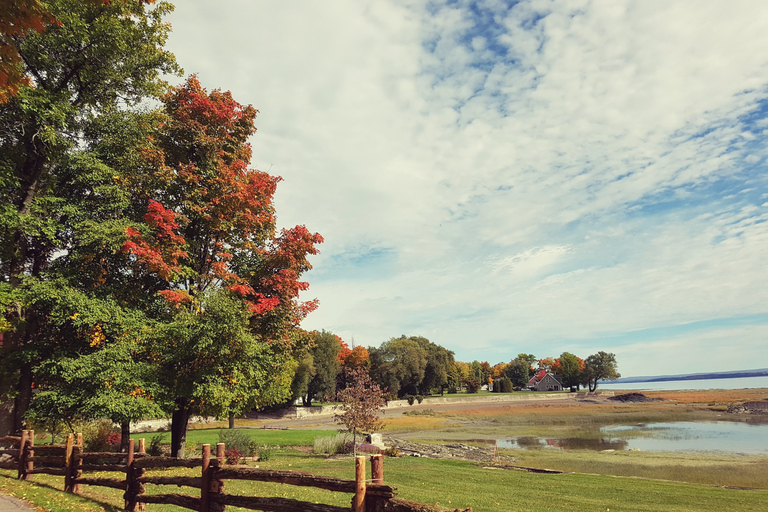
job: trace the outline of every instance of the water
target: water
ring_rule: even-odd
[[[604,382],[600,382],[598,386],[598,391],[603,390],[679,390],[732,389],[755,388],[768,388],[768,376],[762,376],[758,377],[749,377],[722,379],[709,379],[655,382],[618,383]]]
[[[638,449],[642,451],[712,451],[736,453],[768,455],[768,423],[748,423],[721,421],[713,422],[675,422],[605,427],[600,429],[605,437],[599,439],[559,438],[546,439],[529,436],[498,440],[497,444],[499,448],[532,449],[549,449],[624,450]]]

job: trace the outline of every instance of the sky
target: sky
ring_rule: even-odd
[[[454,352],[458,361],[508,362],[520,353],[557,357],[565,350],[584,358],[600,350],[614,353],[623,377],[768,368],[768,174],[768,1],[490,1],[296,0],[288,2],[253,0],[180,0],[168,19],[174,29],[167,46],[188,74],[195,73],[206,88],[230,90],[236,100],[259,109],[251,167],[283,177],[275,198],[279,226],[303,224],[326,239],[305,278],[311,284],[305,299],[318,298],[321,306],[301,324],[305,329],[326,329],[357,345],[374,346],[399,335],[419,335]]]

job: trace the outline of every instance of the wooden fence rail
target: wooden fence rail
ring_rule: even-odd
[[[146,456],[143,438],[139,442],[138,451],[132,439],[127,453],[99,452],[84,452],[81,433],[76,437],[70,434],[65,445],[34,447],[34,432],[25,430],[20,437],[0,437],[0,445],[17,446],[10,449],[0,449],[0,457],[10,454],[12,461],[0,461],[0,468],[17,469],[19,479],[30,480],[34,474],[43,473],[65,477],[64,490],[78,494],[82,485],[96,485],[124,490],[124,509],[130,512],[142,511],[147,503],[175,505],[201,512],[225,512],[227,505],[269,512],[437,512],[462,511],[395,498],[395,488],[383,483],[383,459],[381,455],[371,455],[372,480],[366,481],[366,456],[358,456],[355,462],[356,480],[346,480],[297,471],[268,470],[244,466],[226,466],[225,461],[225,444],[217,443],[215,456],[209,444],[204,445],[201,459],[180,459]],[[352,494],[351,508],[305,502],[286,498],[231,495],[224,492],[226,480],[248,480],[311,487]],[[146,484],[183,486],[200,489],[200,496],[176,493],[146,495]],[[201,468],[200,476],[146,476],[147,470],[171,467]],[[83,476],[87,471],[105,471],[126,473],[123,478]]]

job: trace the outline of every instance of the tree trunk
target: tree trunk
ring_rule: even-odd
[[[33,373],[31,363],[25,363],[20,366],[20,372],[17,390],[17,395],[14,402],[14,427],[15,433],[20,433],[23,429],[25,416],[30,406],[32,395]]]
[[[230,429],[234,429],[235,427],[235,417],[234,413],[230,413],[228,417],[228,428]]]
[[[127,453],[129,449],[130,433],[130,422],[121,423],[121,434],[120,453]]]
[[[177,408],[172,414],[171,437],[171,457],[184,458],[187,429],[190,416],[190,410],[186,400],[177,400]]]

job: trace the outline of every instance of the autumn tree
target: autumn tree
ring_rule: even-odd
[[[26,1],[3,3],[0,18],[20,19],[13,9],[31,5],[30,18],[15,25],[16,34],[3,27],[3,49],[18,55],[19,60],[3,61],[13,68],[6,76],[15,83],[2,90],[7,95],[0,106],[0,296],[0,327],[4,332],[0,393],[3,397],[0,430],[9,432],[20,429],[32,397],[32,382],[43,386],[34,369],[44,361],[80,347],[66,347],[66,337],[57,337],[48,323],[50,312],[37,305],[35,288],[50,282],[84,292],[77,280],[61,273],[73,267],[53,263],[74,253],[82,241],[99,239],[121,244],[126,239],[114,214],[107,213],[116,185],[114,172],[92,152],[90,127],[106,112],[131,112],[131,106],[160,93],[165,88],[159,74],[178,72],[173,56],[162,49],[169,27],[161,19],[172,7],[163,1],[148,9],[141,1],[122,0],[109,3],[56,0],[45,2],[45,12],[36,9],[43,4]],[[102,265],[100,258],[80,252],[81,263],[92,270]],[[87,294],[96,302],[104,299],[91,294]]]
[[[344,426],[339,431],[353,434],[353,446],[356,446],[356,436],[358,432],[375,432],[381,430],[384,425],[379,416],[379,410],[387,404],[384,395],[385,391],[375,382],[371,378],[367,370],[362,367],[347,370],[347,387],[337,393],[337,399],[340,403],[340,410],[334,416],[334,422]]]
[[[131,274],[140,286],[158,289],[154,316],[161,324],[152,345],[162,371],[174,377],[164,386],[168,393],[164,401],[172,415],[172,455],[182,456],[189,417],[193,414],[238,414],[249,408],[281,403],[289,398],[293,373],[299,365],[295,358],[310,341],[308,334],[298,328],[300,321],[316,307],[316,301],[300,302],[297,296],[309,286],[299,277],[311,267],[308,258],[323,238],[301,226],[276,232],[273,196],[280,178],[248,168],[252,151],[246,139],[254,133],[255,108],[237,103],[229,93],[216,90],[207,93],[194,75],[164,96],[165,117],[152,138],[153,145],[143,152],[144,171],[128,178],[135,192],[133,211],[144,214],[125,230],[124,252],[133,256]]]
[[[582,359],[568,352],[563,352],[553,363],[551,368],[553,372],[560,376],[564,385],[570,387],[572,391],[574,388],[578,387],[580,382],[582,373],[585,367],[585,361]]]
[[[585,361],[585,366],[582,372],[582,378],[587,384],[590,392],[596,391],[599,380],[614,380],[621,377],[617,370],[617,365],[614,353],[607,353],[601,350],[596,354],[590,355]]]

